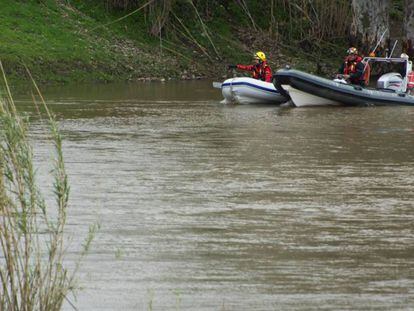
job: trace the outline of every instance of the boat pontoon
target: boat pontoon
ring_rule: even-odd
[[[225,80],[222,84],[216,85],[212,84],[216,87],[220,87],[224,98],[223,102],[226,103],[251,104],[269,104],[278,105],[287,101],[287,98],[279,93],[279,92],[275,87],[273,83],[263,81],[247,77],[236,77]]]
[[[404,53],[401,58],[364,57],[363,61],[366,65],[366,68],[371,68],[372,78],[378,73],[383,73],[374,83],[364,87],[347,83],[343,80],[336,79],[331,80],[300,71],[288,68],[282,69],[276,72],[273,82],[279,93],[291,99],[294,105],[299,106],[322,105],[340,104],[345,105],[414,105],[414,96],[411,95],[411,91],[414,87],[414,74],[412,70],[412,63]]]

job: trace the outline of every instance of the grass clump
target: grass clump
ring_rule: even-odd
[[[42,107],[37,107],[40,115],[42,110],[46,116],[44,120],[49,127],[50,139],[54,146],[53,177],[53,190],[55,202],[52,207],[46,203],[36,182],[35,168],[33,162],[33,151],[28,139],[29,131],[28,118],[21,116],[17,111],[4,72],[1,61],[0,67],[4,82],[3,87],[4,91],[0,101],[0,310],[60,310],[65,300],[69,302],[68,295],[74,288],[74,277],[83,256],[87,253],[97,227],[92,226],[84,244],[83,249],[73,271],[69,272],[64,265],[65,247],[65,229],[70,189],[64,163],[62,148],[62,139],[56,123],[42,98]]]

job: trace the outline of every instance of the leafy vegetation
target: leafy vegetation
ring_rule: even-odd
[[[0,15],[0,58],[4,61],[7,72],[16,78],[22,77],[23,63],[30,67],[37,81],[70,81],[95,80],[104,81],[118,79],[124,80],[146,78],[176,78],[217,77],[225,74],[225,64],[235,62],[250,62],[252,53],[256,50],[265,50],[274,68],[289,63],[315,69],[315,63],[319,68],[331,64],[336,68],[335,57],[346,48],[351,21],[350,0],[274,0],[264,1],[242,0],[30,0],[23,1],[0,0],[2,11]],[[399,0],[394,4],[393,15],[400,16],[401,4]]]

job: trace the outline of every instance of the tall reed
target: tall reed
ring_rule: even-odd
[[[146,8],[145,14],[151,26],[149,32],[157,37],[161,30],[166,26],[173,11],[176,16],[180,17],[187,12],[184,3],[194,6],[195,10],[199,12],[203,19],[212,8],[225,5],[227,9],[232,2],[234,7],[239,7],[241,12],[245,15],[253,30],[257,30],[260,28],[259,24],[264,25],[268,25],[268,31],[272,33],[277,32],[286,39],[309,40],[329,40],[336,37],[344,37],[349,29],[352,22],[352,12],[350,0],[275,0],[259,2],[250,0],[229,0],[225,1],[211,0],[200,1],[194,0],[181,1],[173,0],[106,0],[107,7],[113,9],[133,9],[146,3],[151,2]],[[180,13],[180,7],[185,10]],[[229,11],[230,15],[234,13]],[[209,7],[210,9],[202,10]]]
[[[222,58],[223,47],[214,30],[209,28],[214,15],[221,16],[221,23],[225,23],[224,15],[233,26],[232,30],[237,36],[237,32],[248,33],[254,36],[259,46],[266,43],[266,38],[272,38],[275,42],[274,46],[278,46],[279,42],[283,46],[300,47],[307,52],[320,52],[323,46],[333,48],[337,39],[342,39],[341,43],[349,38],[349,33],[352,22],[352,14],[351,1],[347,0],[277,0],[265,1],[243,0],[115,0],[106,0],[107,7],[111,9],[133,10],[138,7],[145,7],[142,13],[148,26],[148,33],[160,39],[160,50],[166,48],[163,43],[180,41],[193,47],[213,62]],[[251,28],[250,32],[245,27]]]
[[[350,27],[352,20],[352,13],[350,1],[346,0],[277,0],[275,6],[277,7],[271,10],[277,12],[281,11],[285,14],[278,13],[276,20],[286,27],[278,27],[278,31],[287,39],[308,40],[314,40],[321,41],[339,37],[345,37]]]
[[[28,118],[20,115],[17,111],[1,62],[0,63],[0,73],[3,77],[3,90],[0,102],[0,282],[0,310],[60,310],[65,300],[69,301],[68,296],[69,292],[74,289],[74,277],[80,266],[81,260],[88,250],[97,227],[92,226],[84,244],[84,246],[72,272],[68,271],[63,262],[65,251],[65,228],[69,198],[69,185],[64,163],[62,148],[62,138],[59,132],[57,124],[40,94],[41,102],[38,112],[43,111],[46,115],[44,120],[49,128],[49,136],[54,148],[54,158],[52,166],[53,178],[53,190],[55,202],[52,206],[46,203],[37,184],[33,156],[33,150],[28,138],[29,134],[29,125]],[[37,86],[34,82],[35,89],[38,90]]]

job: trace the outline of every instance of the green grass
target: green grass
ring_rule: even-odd
[[[36,81],[41,83],[52,82],[128,80],[143,77],[166,78],[180,78],[185,71],[190,76],[213,76],[222,75],[226,64],[230,62],[250,61],[250,54],[234,34],[234,30],[227,20],[227,13],[222,6],[213,11],[214,16],[205,22],[209,34],[213,39],[214,47],[206,34],[193,8],[183,2],[184,12],[182,17],[193,37],[209,53],[208,58],[195,43],[172,31],[163,31],[161,47],[159,38],[149,35],[148,19],[140,12],[114,23],[119,18],[126,15],[127,11],[107,11],[103,1],[68,0],[64,1],[48,0],[39,1],[35,0],[20,1],[10,0],[0,0],[1,11],[0,16],[0,58],[3,62],[8,75],[14,82],[26,77],[23,64],[29,67]],[[218,49],[219,56],[213,49]],[[239,19],[244,19],[241,13]]]
[[[147,47],[151,40],[141,32],[136,31],[132,20],[108,27],[102,26],[113,20],[115,16],[108,16],[105,12],[103,7],[92,10],[101,19],[95,19],[87,15],[75,7],[65,6],[51,0],[46,1],[41,4],[37,1],[17,2],[13,0],[0,0],[0,5],[2,9],[0,16],[0,58],[4,63],[8,74],[14,79],[19,79],[24,75],[23,64],[27,65],[33,73],[36,80],[42,82],[53,81],[62,82],[71,81],[94,80],[104,81],[118,79],[127,79],[141,73],[138,67],[144,67],[145,71],[153,72],[156,77],[160,69],[150,70],[145,67],[151,65],[156,60]],[[121,31],[130,28],[129,32]]]
[[[273,51],[274,66],[287,63],[287,59],[280,59],[279,51],[296,59],[305,67],[311,66],[310,62],[315,62],[315,54],[311,57],[302,54],[297,47],[297,42],[288,42],[293,48],[286,49],[273,38],[268,37],[266,33],[267,23],[261,20],[260,4],[249,2],[249,10],[261,31],[254,32],[250,20],[242,9],[233,1],[226,7],[217,5],[206,14],[203,2],[197,5],[199,12],[187,1],[177,1],[173,11],[183,21],[181,25],[173,15],[169,15],[169,25],[162,33],[162,45],[160,39],[149,34],[149,19],[142,11],[115,22],[132,11],[114,10],[108,11],[103,0],[0,0],[0,58],[3,62],[8,75],[14,82],[27,79],[23,64],[27,65],[37,81],[41,83],[95,81],[130,80],[147,77],[152,78],[180,78],[185,71],[189,77],[193,76],[222,77],[226,72],[226,64],[251,62],[251,54],[255,50]],[[326,52],[323,61],[330,55]],[[198,19],[198,12],[202,16],[202,20]]]
[[[37,2],[17,2],[6,0],[1,0],[0,3],[2,10],[0,17],[0,40],[2,41],[1,56],[5,61],[23,61],[31,64],[36,62],[41,64],[43,60],[58,61],[65,59],[70,60],[77,59],[83,62],[87,63],[90,49],[86,40],[81,36],[76,35],[77,30],[75,25],[72,20],[67,17],[65,11],[52,2],[46,6],[39,5]]]

